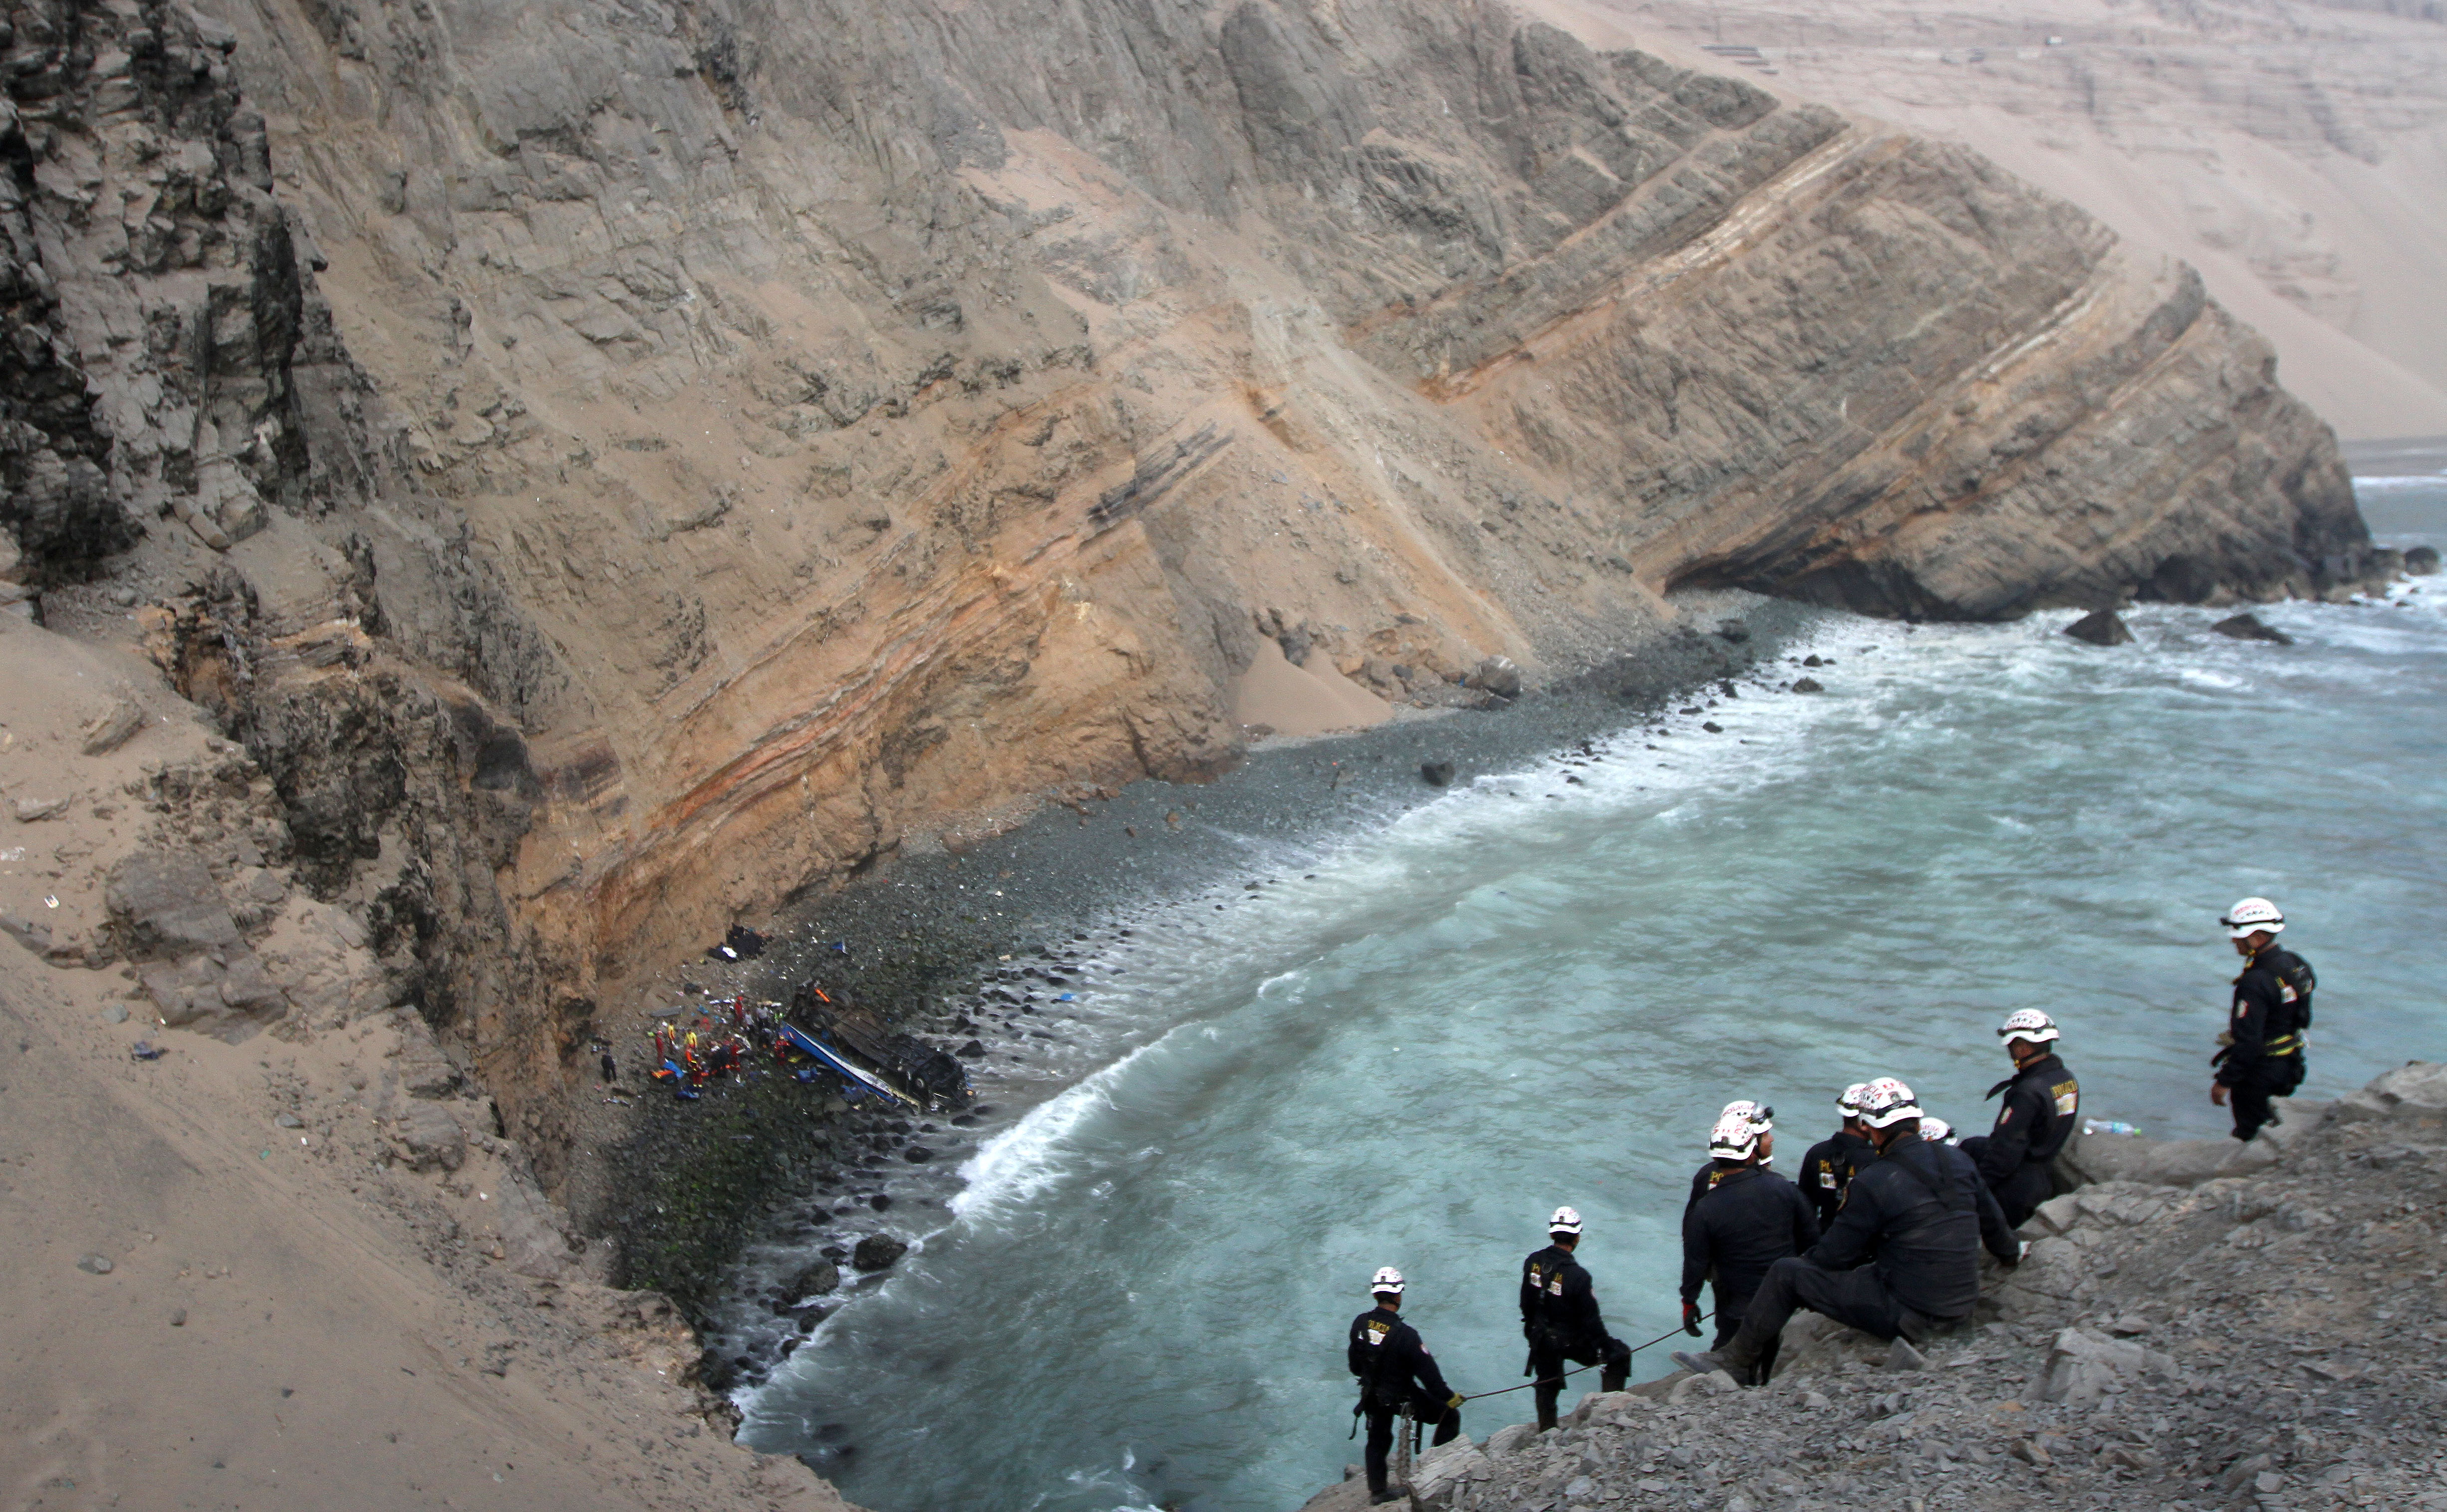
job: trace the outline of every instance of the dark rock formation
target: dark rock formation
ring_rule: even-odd
[[[2096,646],[2109,647],[2133,643],[2134,638],[2119,615],[2111,610],[2097,610],[2065,626],[2062,633]]]
[[[2267,624],[2252,614],[2243,613],[2218,621],[2210,627],[2216,633],[2235,639],[2259,641],[2283,645],[2294,644],[2291,636]]]

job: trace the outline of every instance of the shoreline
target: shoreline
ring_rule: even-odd
[[[1493,774],[1654,718],[1723,679],[1752,674],[1830,621],[1827,610],[1736,592],[1683,595],[1680,618],[1649,647],[1529,691],[1502,709],[1401,719],[1354,732],[1261,741],[1235,770],[1199,785],[1147,779],[1116,791],[1054,797],[1022,824],[967,841],[912,846],[804,910],[770,921],[765,956],[736,965],[699,961],[657,972],[622,1020],[634,1032],[616,1051],[637,1105],[595,1123],[579,1142],[602,1148],[598,1168],[633,1174],[570,1201],[587,1232],[613,1237],[613,1281],[670,1295],[707,1344],[700,1370],[709,1389],[727,1398],[761,1383],[843,1300],[892,1272],[854,1273],[846,1252],[851,1228],[913,1239],[948,1219],[960,1166],[982,1143],[1095,1067],[1049,1067],[1063,1031],[1083,1017],[1041,974],[1068,974],[1097,951],[1127,940],[1135,915],[1210,892],[1224,898],[1286,861]],[[726,1084],[685,1105],[645,1081],[635,1041],[650,1022],[648,997],[677,1002],[684,984],[780,1001],[809,978],[949,1050],[1000,1042],[965,1064],[982,1068],[977,1107],[959,1119],[863,1110],[773,1074]],[[784,1295],[816,1240],[837,1250],[842,1290],[804,1298]],[[796,1339],[761,1327],[753,1345],[741,1344],[742,1322],[789,1316],[804,1324]],[[1450,790],[1421,776],[1427,762],[1451,763]],[[777,1248],[797,1255],[791,1267],[772,1262]]]

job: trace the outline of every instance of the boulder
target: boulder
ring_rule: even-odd
[[[1489,1478],[1494,1472],[1490,1461],[1466,1437],[1458,1437],[1442,1446],[1432,1447],[1414,1464],[1410,1481],[1414,1504],[1428,1509],[1451,1507],[1461,1488],[1470,1482]]]
[[[793,1300],[830,1294],[840,1285],[840,1269],[836,1263],[828,1259],[819,1259],[803,1269],[784,1286],[786,1297]]]
[[[122,698],[115,701],[109,709],[84,727],[82,751],[88,757],[104,755],[123,745],[142,728],[145,716],[142,709],[129,699]]]
[[[2437,548],[2426,545],[2419,545],[2406,549],[2403,555],[2403,569],[2409,576],[2429,576],[2438,574],[2440,569],[2440,553]]]
[[[2238,1147],[2230,1139],[2155,1142],[2135,1180],[2163,1185],[2190,1187],[2225,1173],[2224,1168]]]
[[[2447,1064],[2416,1061],[2378,1077],[2362,1088],[2348,1094],[2335,1106],[2334,1116],[2341,1122],[2414,1119],[2432,1120],[2447,1116]]]
[[[394,1072],[399,1087],[411,1098],[430,1100],[454,1096],[463,1082],[459,1068],[446,1056],[422,1019],[410,1012],[402,1012],[399,1016],[401,1042],[392,1053],[396,1058]]]
[[[446,1108],[431,1102],[410,1102],[389,1126],[389,1135],[393,1151],[413,1170],[456,1171],[465,1161],[466,1150],[465,1131]]]
[[[1808,676],[1804,676],[1795,680],[1792,685],[1792,690],[1797,693],[1815,693],[1823,691],[1823,685],[1814,679]]]
[[[1429,785],[1441,788],[1450,785],[1455,774],[1455,765],[1449,761],[1429,761],[1420,765],[1420,776]]]
[[[2137,1344],[2071,1328],[2059,1332],[2043,1365],[2040,1391],[2041,1400],[2078,1406],[2094,1405],[2104,1395],[2124,1389],[2149,1373],[2174,1375],[2176,1367],[2170,1356]]]
[[[1541,1433],[1534,1422],[1510,1425],[1496,1431],[1485,1444],[1485,1453],[1490,1456],[1508,1455],[1534,1442]]]
[[[1494,655],[1482,659],[1470,680],[1471,686],[1508,699],[1519,696],[1523,685],[1520,668],[1508,657]]]
[[[2118,614],[2111,610],[2099,610],[2083,616],[2065,627],[2063,633],[2090,644],[2108,647],[2132,643],[2134,638]]]
[[[908,1242],[889,1234],[870,1234],[859,1240],[851,1256],[853,1267],[861,1271],[876,1271],[889,1268],[906,1253],[909,1247]]]
[[[167,959],[229,949],[238,944],[240,936],[230,910],[203,860],[191,853],[148,851],[127,857],[112,869],[105,887],[105,907],[123,948],[132,961]]]
[[[2159,1143],[2142,1136],[2083,1133],[2077,1129],[2058,1156],[2058,1165],[2073,1185],[2136,1179],[2147,1163],[2151,1150]]]
[[[2210,627],[2213,632],[2235,639],[2258,641],[2283,645],[2295,644],[2291,636],[2261,620],[2253,614],[2246,612],[2217,622]]]

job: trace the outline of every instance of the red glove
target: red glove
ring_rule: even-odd
[[[1702,1315],[1701,1311],[1696,1302],[1687,1302],[1683,1305],[1682,1315],[1682,1326],[1685,1332],[1694,1337],[1699,1336],[1702,1332],[1701,1326]]]

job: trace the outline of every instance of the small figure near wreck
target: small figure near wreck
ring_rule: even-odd
[[[1985,1096],[2004,1098],[1990,1134],[1964,1140],[1960,1147],[1972,1158],[2011,1227],[2019,1227],[2054,1193],[2052,1163],[2075,1130],[2079,1103],[2079,1086],[2058,1054],[2060,1028],[2042,1011],[2027,1009],[2013,1012],[1997,1031],[2016,1068],[2012,1076],[1991,1087]]]
[[[1432,1444],[1443,1445],[1459,1436],[1462,1395],[1451,1389],[1416,1331],[1398,1317],[1406,1284],[1399,1270],[1388,1266],[1375,1271],[1371,1285],[1375,1306],[1353,1321],[1348,1335],[1347,1361],[1351,1373],[1360,1380],[1360,1397],[1354,1415],[1366,1414],[1367,1429],[1364,1463],[1372,1504],[1394,1501],[1398,1494],[1389,1489],[1388,1454],[1394,1443],[1395,1418],[1407,1408],[1419,1421],[1435,1423]]]
[[[1735,1112],[1718,1117],[1708,1144],[1718,1178],[1704,1196],[1685,1212],[1682,1224],[1683,1263],[1680,1287],[1683,1331],[1697,1337],[1702,1317],[1697,1300],[1703,1281],[1713,1285],[1717,1331],[1714,1347],[1723,1349],[1736,1334],[1767,1274],[1775,1263],[1812,1248],[1822,1236],[1811,1200],[1792,1182],[1767,1167],[1772,1155],[1773,1125]],[[1753,1370],[1760,1382],[1772,1371],[1778,1339],[1768,1338]]]
[[[2234,981],[2229,1021],[2215,1058],[2211,1101],[2220,1106],[2231,1104],[2234,1139],[2248,1142],[2262,1126],[2282,1122],[2270,1104],[2273,1098],[2290,1096],[2305,1079],[2306,1032],[2311,1024],[2315,976],[2307,961],[2274,943],[2286,923],[2281,911],[2267,898],[2242,898],[2221,918],[2235,950],[2248,963]]]
[[[1528,1354],[1525,1372],[1535,1377],[1534,1396],[1540,1429],[1550,1429],[1558,1424],[1557,1402],[1565,1381],[1564,1364],[1602,1365],[1602,1390],[1621,1390],[1627,1380],[1630,1362],[1629,1346],[1606,1332],[1589,1273],[1573,1258],[1584,1227],[1578,1211],[1568,1206],[1556,1208],[1549,1221],[1549,1245],[1526,1257],[1520,1288],[1520,1308]]]
[[[1724,1370],[1737,1381],[1749,1379],[1795,1310],[1805,1308],[1880,1338],[1906,1341],[1969,1314],[1979,1295],[1978,1253],[1982,1242],[2003,1265],[2018,1264],[2023,1251],[1967,1154],[1921,1139],[1921,1108],[1911,1089],[1896,1078],[1880,1078],[1864,1094],[1862,1117],[1880,1158],[1855,1176],[1834,1224],[1806,1256],[1779,1259],[1770,1268],[1734,1337],[1718,1351],[1674,1353],[1676,1362],[1699,1374]]]

